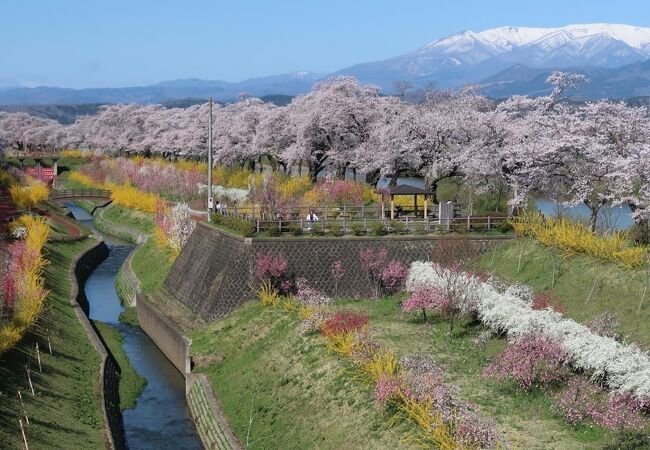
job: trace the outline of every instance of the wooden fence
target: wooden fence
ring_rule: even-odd
[[[433,216],[422,218],[405,216],[394,219],[383,218],[379,215],[372,217],[367,214],[352,214],[348,211],[335,216],[327,214],[319,215],[317,209],[313,208],[320,220],[310,221],[305,217],[290,219],[277,218],[272,220],[264,220],[263,218],[247,215],[236,209],[217,212],[220,214],[230,216],[249,221],[255,224],[256,233],[267,232],[294,232],[299,233],[303,231],[325,233],[336,235],[353,234],[365,234],[382,230],[386,232],[412,232],[419,233],[465,231],[489,231],[505,225],[510,217],[504,215],[451,217],[441,218]]]

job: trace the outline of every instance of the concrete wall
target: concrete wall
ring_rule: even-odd
[[[287,257],[290,272],[293,276],[305,278],[313,287],[333,296],[335,283],[330,270],[332,263],[340,260],[346,272],[338,284],[338,296],[365,297],[372,295],[373,288],[366,272],[359,262],[359,251],[369,249],[377,250],[387,249],[391,258],[409,264],[414,261],[435,259],[435,252],[440,239],[458,239],[452,236],[446,237],[418,236],[414,237],[396,236],[380,237],[286,238],[245,239],[216,229],[204,224],[198,225],[174,264],[165,282],[166,289],[194,312],[209,320],[223,316],[254,296],[250,287],[254,282],[255,254],[270,252]],[[471,244],[482,251],[509,237],[470,237]]]
[[[100,356],[100,368],[99,379],[101,398],[101,411],[105,427],[107,431],[107,448],[122,450],[127,448],[125,439],[123,421],[120,406],[119,390],[120,370],[114,358],[101,339],[99,334],[88,317],[89,306],[84,291],[85,282],[90,273],[108,256],[108,249],[102,241],[97,244],[75,259],[71,268],[70,276],[71,282],[71,296],[70,301],[78,318],[85,330],[91,343]]]
[[[191,342],[180,330],[149,302],[142,295],[138,295],[136,305],[139,324],[142,329],[152,340],[161,351],[184,376],[190,372],[191,368],[189,349]]]

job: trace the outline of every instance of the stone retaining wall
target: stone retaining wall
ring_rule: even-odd
[[[133,307],[136,306],[137,296],[140,291],[140,283],[132,268],[132,260],[133,256],[141,247],[145,241],[143,241],[130,253],[118,272],[115,283],[116,291],[120,299],[125,306]]]
[[[217,405],[210,385],[204,374],[197,375],[188,375],[186,386],[187,394],[187,401],[190,412],[192,418],[199,436],[205,448],[211,450],[237,450],[242,448],[242,447],[235,435],[231,431],[227,421],[220,411]]]
[[[134,244],[138,244],[142,242],[146,239],[146,235],[134,229],[112,222],[104,217],[105,208],[96,208],[93,214],[95,216],[93,223],[96,229],[100,231],[117,237],[123,240]]]
[[[287,257],[290,272],[296,277],[305,278],[314,288],[333,296],[335,283],[331,273],[331,266],[336,261],[341,261],[346,273],[338,283],[338,295],[348,297],[367,297],[373,294],[373,286],[359,259],[359,251],[369,249],[376,250],[387,249],[391,257],[409,265],[413,261],[434,259],[439,239],[462,239],[454,236],[438,237],[424,236],[352,237],[318,238],[242,238],[201,223],[196,228],[177,259],[164,283],[167,290],[196,313],[209,320],[223,316],[253,297],[251,286],[254,282],[255,254],[269,252]],[[470,243],[481,251],[510,237],[494,236],[477,237],[471,236]]]
[[[125,439],[123,421],[120,406],[119,390],[120,370],[113,356],[100,338],[99,334],[88,317],[89,306],[84,290],[85,281],[89,275],[108,255],[108,250],[104,242],[99,242],[74,260],[70,271],[71,287],[71,296],[70,301],[78,318],[85,330],[91,343],[100,356],[100,369],[99,378],[101,398],[101,409],[104,425],[107,431],[107,448],[120,450],[127,448]]]

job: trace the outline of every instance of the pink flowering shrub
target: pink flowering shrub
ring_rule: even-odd
[[[554,412],[561,415],[569,424],[574,425],[590,418],[597,425],[612,430],[632,429],[641,431],[647,424],[647,419],[643,414],[643,410],[647,403],[636,398],[629,393],[612,393],[608,395],[601,387],[595,385],[585,378],[581,377],[574,377],[569,382],[567,388],[562,391],[554,397],[554,404],[552,408]]]
[[[290,292],[293,287],[293,283],[288,273],[288,260],[282,255],[277,255],[270,251],[266,253],[257,253],[255,261],[255,275],[260,282],[269,281],[275,289],[284,294]]]
[[[553,412],[560,415],[571,425],[575,425],[585,420],[590,415],[590,411],[595,407],[595,400],[598,396],[602,396],[601,389],[583,377],[574,377],[568,381],[568,386],[554,397],[554,403],[552,407]]]
[[[458,438],[467,448],[495,448],[499,437],[494,424],[490,421],[479,415],[476,411],[469,409],[465,409],[460,412],[456,419],[456,427],[455,431]]]
[[[400,392],[404,390],[401,380],[382,373],[376,384],[374,392],[374,401],[376,406],[380,408],[384,408],[388,406],[389,402],[395,398]]]
[[[364,184],[348,180],[326,180],[316,184],[312,189],[308,196],[312,198],[316,198],[319,204],[333,206],[359,206],[363,205],[364,197]]]
[[[11,316],[14,309],[17,296],[17,289],[15,279],[11,272],[8,272],[3,275],[3,299],[4,311],[7,316]]]
[[[402,304],[402,312],[411,312],[417,310],[421,310],[424,323],[427,321],[426,311],[432,309],[434,305],[433,300],[435,294],[436,296],[436,289],[427,286],[425,287],[421,287],[412,293],[410,297],[405,300]]]
[[[296,291],[295,297],[303,304],[307,306],[324,306],[330,304],[332,299],[321,292],[309,286],[307,280],[303,278],[299,278],[295,283]]]
[[[533,334],[520,337],[506,348],[498,357],[496,361],[485,369],[485,375],[494,377],[499,380],[512,379],[523,389],[530,390],[534,385],[547,386],[564,378],[565,374],[564,368],[568,361],[567,355],[560,344],[548,337],[541,334]]]
[[[383,249],[375,251],[371,249],[368,249],[359,251],[359,257],[362,265],[366,270],[368,274],[375,291],[375,297],[379,297],[382,290],[389,294],[395,293],[403,286],[408,274],[408,268],[402,263],[398,261],[389,259],[389,255],[387,250]]]
[[[608,395],[607,400],[597,405],[590,411],[590,415],[594,423],[598,425],[611,430],[632,429],[641,430],[648,424],[647,420],[642,414],[645,403],[639,400],[629,393],[617,393]]]
[[[408,267],[399,261],[391,261],[380,271],[380,278],[381,284],[386,293],[393,294],[402,288],[408,274]]]

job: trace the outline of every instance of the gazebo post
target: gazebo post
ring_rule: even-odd
[[[414,197],[414,212],[416,218],[417,216],[417,194],[415,194]]]
[[[428,207],[428,202],[427,195],[425,195],[424,198],[424,220],[426,221],[428,217],[428,210],[427,205]]]
[[[391,220],[394,220],[394,197],[395,196],[391,195],[390,208],[390,216]]]

